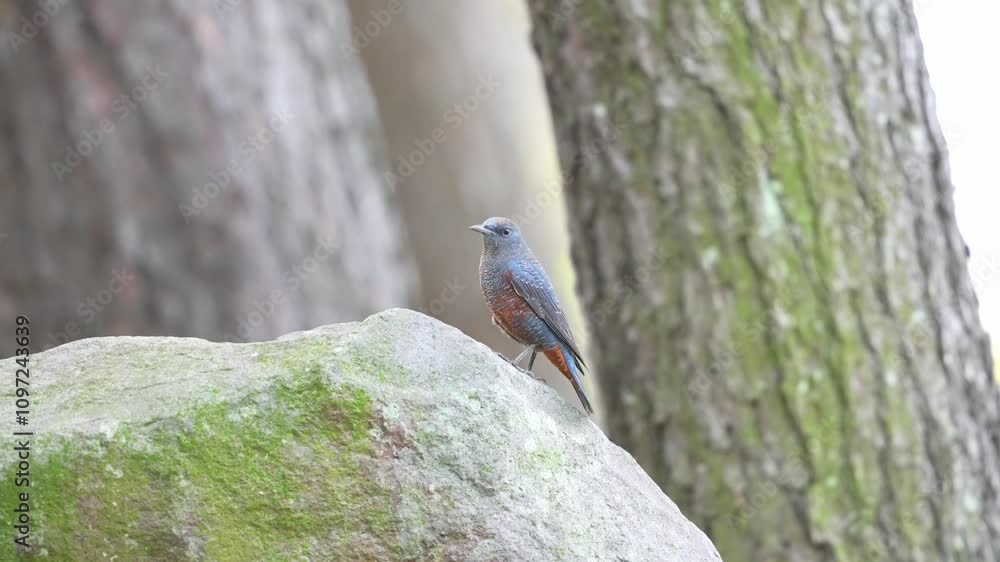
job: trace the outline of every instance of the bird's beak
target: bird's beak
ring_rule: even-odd
[[[490,233],[490,231],[481,225],[474,225],[469,227],[469,229],[477,232],[484,235]]]

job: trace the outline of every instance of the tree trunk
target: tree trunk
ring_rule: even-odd
[[[1000,557],[1000,405],[987,337],[981,327],[967,269],[967,252],[956,228],[946,150],[936,119],[914,16],[909,2],[653,2],[551,2],[533,0],[534,39],[544,67],[564,167],[573,251],[610,437],[633,454],[687,514],[712,537],[726,561],[819,560],[997,561]]]
[[[413,304],[416,292],[415,270],[399,237],[398,212],[380,177],[381,135],[361,61],[331,55],[351,36],[346,2],[316,0],[288,5],[272,0],[226,0],[195,5],[174,1],[151,3],[58,1],[9,4],[0,15],[4,37],[0,53],[0,230],[8,236],[0,242],[0,319],[27,314],[36,328],[34,344],[45,347],[82,337],[119,334],[162,334],[259,341],[293,330],[365,315],[388,306]],[[12,353],[12,338],[2,338],[0,356]]]

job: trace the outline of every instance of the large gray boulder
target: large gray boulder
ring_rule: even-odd
[[[98,338],[71,343],[31,357],[31,511],[31,555],[57,560],[511,560],[718,561],[720,556],[705,535],[687,520],[627,453],[607,440],[598,427],[545,386],[508,365],[487,348],[453,328],[408,310],[390,310],[358,323],[329,326],[263,343],[229,344],[177,338]],[[0,447],[3,527],[11,530],[16,458],[11,446]],[[0,360],[0,372],[14,377],[14,359]],[[4,402],[12,410],[13,384],[6,384]],[[15,555],[10,539],[1,547],[4,560]]]

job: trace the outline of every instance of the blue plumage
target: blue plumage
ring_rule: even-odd
[[[502,217],[495,217],[471,228],[483,234],[483,251],[480,263],[480,278],[484,296],[493,315],[493,322],[512,338],[534,350],[541,350],[572,384],[585,409],[590,413],[592,409],[584,391],[582,381],[584,361],[574,340],[550,279],[523,239],[516,224]]]

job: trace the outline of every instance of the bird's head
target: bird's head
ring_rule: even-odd
[[[486,220],[482,224],[470,226],[470,229],[479,233],[483,236],[484,251],[489,254],[497,254],[507,249],[518,248],[523,242],[520,229],[514,221],[503,217],[493,217]]]

